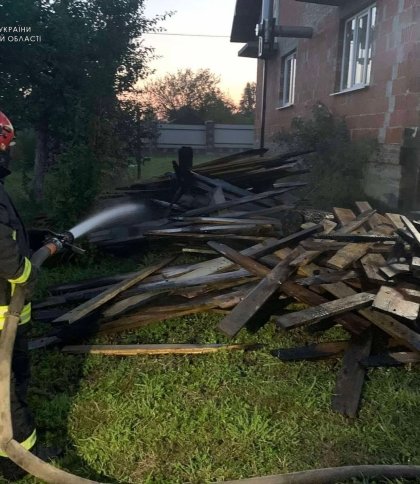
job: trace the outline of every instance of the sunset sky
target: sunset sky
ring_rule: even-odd
[[[167,33],[196,34],[203,34],[227,36],[223,38],[190,37],[184,36],[154,35],[150,34],[145,36],[147,44],[155,48],[157,53],[161,58],[153,62],[152,67],[156,69],[156,76],[161,76],[168,72],[175,72],[179,69],[190,67],[195,70],[201,68],[208,68],[221,77],[221,86],[235,101],[239,100],[246,82],[256,80],[256,59],[240,58],[236,55],[243,44],[230,43],[229,39],[236,0],[146,0],[146,16],[149,17],[169,11],[177,11],[173,16],[161,24],[166,29]]]

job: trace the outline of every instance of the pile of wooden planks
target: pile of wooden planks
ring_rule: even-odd
[[[234,338],[242,328],[257,330],[271,318],[282,332],[304,327],[310,334],[324,332],[337,325],[343,328],[348,337],[297,348],[282,348],[271,351],[273,355],[284,361],[312,360],[343,356],[332,400],[333,409],[349,417],[357,416],[366,370],[371,367],[420,362],[420,327],[418,320],[420,305],[420,223],[398,214],[379,214],[366,202],[356,202],[357,213],[345,208],[333,208],[334,219],[326,218],[319,224],[306,224],[296,233],[283,237],[263,232],[244,249],[238,249],[219,240],[222,233],[203,231],[206,237],[201,240],[201,251],[209,259],[190,265],[174,265],[174,258],[169,258],[135,273],[62,285],[51,288],[49,297],[34,305],[34,318],[51,322],[54,328],[46,339],[32,341],[33,348],[53,343],[65,343],[69,328],[87,327],[94,321],[100,334],[132,330],[154,322],[201,312],[216,312],[223,315],[217,329],[229,338]],[[114,347],[73,347],[65,351],[83,352],[91,351],[109,354],[144,354],[151,348],[131,347],[125,349]],[[179,220],[188,227],[204,223],[212,229],[213,219],[190,215]],[[216,226],[246,225],[221,216]],[[292,312],[288,309],[294,300],[306,306],[302,310]],[[211,345],[209,349],[192,349],[196,352],[216,351]],[[226,349],[247,349],[228,344]]]
[[[234,154],[192,167],[192,156],[185,160],[180,149],[179,163],[173,161],[173,172],[155,179],[140,181],[130,186],[118,189],[118,193],[107,196],[106,203],[120,203],[122,199],[137,203],[144,208],[135,219],[130,220],[128,224],[109,227],[93,232],[90,236],[91,242],[108,249],[123,249],[129,245],[133,246],[140,241],[161,237],[193,240],[213,238],[256,241],[260,235],[260,225],[266,225],[270,218],[289,209],[298,200],[290,192],[306,185],[303,181],[283,181],[284,178],[307,172],[304,156],[307,152],[296,152],[272,156],[263,156],[266,150],[250,150],[244,153]],[[251,218],[263,221],[251,228],[251,222],[245,223],[243,218]],[[229,220],[211,220],[222,215]]]

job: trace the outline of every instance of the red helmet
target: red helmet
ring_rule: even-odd
[[[5,114],[0,111],[0,151],[6,151],[8,147],[12,141],[14,137],[14,129],[10,121]]]

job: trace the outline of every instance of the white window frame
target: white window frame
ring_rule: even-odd
[[[293,52],[284,57],[282,62],[283,82],[281,93],[281,107],[293,106],[295,99],[295,93],[296,71],[296,66],[297,60],[296,51]],[[288,81],[289,76],[290,78],[290,82],[289,89],[287,89]],[[289,69],[289,60],[291,60],[291,69]]]
[[[375,13],[375,24],[372,29],[372,15],[373,9],[376,9],[376,3],[374,3],[346,20],[344,31],[344,37],[342,55],[342,60],[340,86],[341,91],[351,90],[367,86],[370,82],[370,76],[368,77],[369,44],[375,28],[377,11]],[[366,51],[365,56],[363,70],[362,82],[356,83],[355,81],[357,62],[357,55],[359,24],[359,19],[367,14],[368,14],[365,50]],[[354,34],[352,56],[348,58],[349,70],[351,69],[351,81],[349,86],[346,85],[347,81],[344,77],[346,72],[345,66],[346,58],[347,36],[348,30],[354,19],[356,27]]]

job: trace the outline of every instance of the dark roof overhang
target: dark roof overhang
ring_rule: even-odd
[[[256,25],[259,23],[261,14],[262,0],[236,0],[236,4],[230,40],[232,42],[244,42],[257,41],[256,32],[255,34]]]

